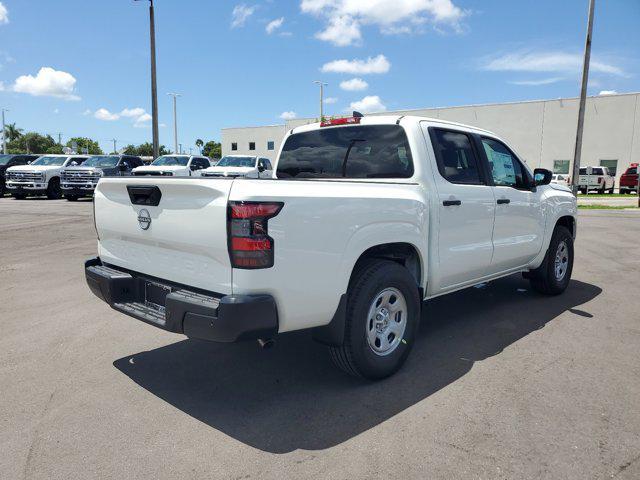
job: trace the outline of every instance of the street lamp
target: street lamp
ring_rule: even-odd
[[[156,58],[155,35],[155,25],[153,0],[149,0],[150,4],[149,10],[150,18],[150,39],[151,61],[151,83],[152,105],[152,124],[153,146],[153,157],[156,158],[159,156],[159,141],[158,118],[157,84],[156,77]]]
[[[323,121],[324,114],[323,107],[323,98],[324,86],[327,86],[328,84],[318,80],[315,80],[314,83],[320,86],[320,121]]]
[[[181,94],[175,93],[169,93],[166,95],[172,96],[173,98],[174,125],[174,151],[178,152],[177,151],[178,147],[178,138],[177,115],[177,97],[183,96]]]
[[[2,144],[3,154],[7,154],[6,135],[5,116],[5,112],[9,111],[10,110],[2,108]]]

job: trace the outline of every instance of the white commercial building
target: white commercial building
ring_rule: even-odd
[[[557,173],[569,173],[574,152],[578,110],[578,98],[561,99],[437,108],[392,111],[383,114],[416,115],[458,122],[490,130],[508,141],[531,168],[541,167],[550,169]],[[591,97],[587,98],[582,158],[582,166],[607,166],[619,177],[631,163],[640,161],[640,93],[621,94]],[[316,118],[289,120],[285,124],[258,127],[226,128],[222,130],[222,154],[250,154],[275,159],[285,133],[292,128],[317,121]]]

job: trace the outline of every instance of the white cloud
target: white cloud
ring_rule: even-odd
[[[235,6],[232,12],[232,17],[231,28],[243,27],[248,19],[255,12],[256,6],[248,6],[245,4],[240,4]]]
[[[340,88],[347,91],[361,91],[367,89],[369,85],[367,82],[359,78],[353,78],[353,79],[342,81],[340,84]]]
[[[271,35],[273,33],[282,26],[284,21],[284,17],[279,17],[281,18],[275,19],[273,20],[266,25],[265,29],[267,33],[267,34]]]
[[[5,24],[9,23],[8,12],[7,8],[4,6],[2,2],[0,2],[0,24]]]
[[[333,104],[337,103],[338,99],[339,98],[333,97],[327,97],[322,101],[326,104]]]
[[[376,95],[377,96],[366,96],[359,101],[353,102],[350,105],[350,109],[364,113],[369,113],[382,112],[386,111],[386,107],[381,101],[380,97]]]
[[[603,96],[612,95],[616,95],[619,93],[615,90],[601,90],[598,95]]]
[[[149,123],[153,119],[151,115],[145,112],[145,113],[141,115],[137,118],[136,119],[134,123],[134,127],[138,128],[142,128],[147,127]]]
[[[381,54],[375,57],[369,57],[365,60],[356,59],[352,60],[341,59],[325,63],[320,70],[324,73],[341,73],[358,75],[375,74],[380,74],[387,73],[391,67],[390,63],[384,55]]]
[[[578,53],[569,53],[560,51],[550,52],[542,52],[522,51],[485,59],[481,67],[482,69],[490,71],[535,72],[578,73],[582,70],[583,55]],[[623,77],[627,76],[623,69],[615,65],[592,59],[590,65],[590,71],[600,73]]]
[[[123,109],[120,114],[121,116],[129,118],[134,118],[139,117],[145,114],[147,112],[142,108],[140,107],[131,108],[131,109],[127,108]]]
[[[42,67],[36,76],[28,75],[24,75],[17,78],[13,86],[13,91],[21,93],[26,93],[35,96],[49,96],[59,98],[66,100],[80,100],[80,97],[74,93],[75,85],[77,81],[72,75],[66,72],[56,70],[50,67]]]
[[[279,117],[282,119],[287,120],[291,120],[297,118],[297,116],[296,112],[292,111],[284,111]]]
[[[461,21],[469,13],[454,4],[452,0],[302,0],[300,6],[302,12],[322,18],[326,23],[325,29],[317,33],[316,37],[322,40],[330,42],[338,46],[345,46],[359,43],[362,37],[361,26],[372,25],[379,27],[380,31],[386,34],[411,33],[426,23],[430,23],[437,27],[448,25],[459,31]]]
[[[86,109],[83,113],[82,115],[84,116],[88,116],[92,114],[92,111],[90,109]]]
[[[99,120],[106,121],[115,121],[119,119],[120,115],[116,113],[113,113],[108,110],[104,108],[100,108],[94,113],[94,117]]]
[[[565,79],[561,77],[554,77],[550,78],[535,80],[527,80],[509,81],[508,83],[515,85],[526,86],[537,86],[553,84]]]

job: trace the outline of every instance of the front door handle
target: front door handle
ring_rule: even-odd
[[[443,202],[443,206],[458,206],[462,204],[463,203],[459,200],[444,200]]]
[[[499,199],[497,200],[497,204],[508,204],[510,203],[510,199],[502,198],[504,199]]]

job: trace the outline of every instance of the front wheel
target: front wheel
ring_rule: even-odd
[[[17,200],[24,200],[26,198],[26,194],[20,193],[13,193],[12,196]]]
[[[66,200],[71,201],[77,201],[79,197],[75,195],[67,195],[65,196]]]
[[[413,345],[420,316],[420,301],[418,289],[415,280],[406,268],[392,261],[378,260],[367,264],[356,273],[350,284],[348,293],[344,343],[339,347],[331,347],[331,356],[334,363],[340,368],[351,375],[373,380],[385,378],[396,372],[404,363]]]
[[[543,262],[538,268],[529,272],[529,276],[532,288],[540,293],[548,295],[557,295],[563,292],[567,288],[571,278],[574,256],[574,252],[573,237],[566,227],[558,225],[555,229],[551,239],[550,244]]]
[[[47,198],[51,200],[58,199],[62,198],[62,190],[60,186],[60,182],[59,178],[55,177],[49,181],[46,193]]]

